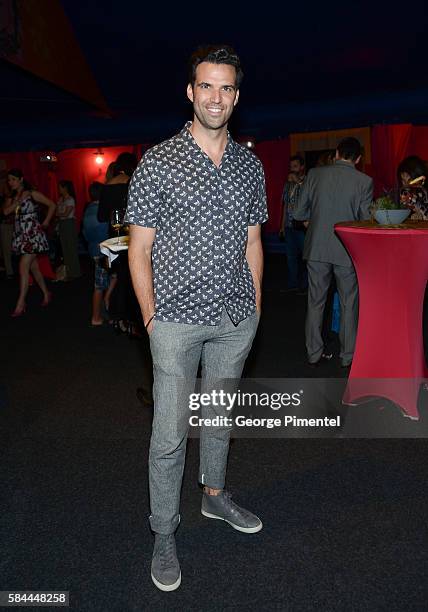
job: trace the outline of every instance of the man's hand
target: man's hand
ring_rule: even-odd
[[[130,225],[130,234],[128,254],[129,266],[135,294],[138,300],[142,314],[143,320],[149,336],[153,327],[153,318],[155,310],[153,282],[151,258],[152,247],[156,232],[156,228],[147,228],[134,225]]]
[[[248,226],[248,234],[246,254],[246,258],[252,275],[256,296],[256,309],[259,314],[261,313],[261,302],[262,298],[261,291],[263,268],[263,251],[261,241],[261,229],[260,225]]]
[[[150,336],[152,332],[153,328],[154,320],[154,315],[149,321],[147,324],[145,321],[145,327],[148,334]]]

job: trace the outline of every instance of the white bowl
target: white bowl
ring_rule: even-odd
[[[393,225],[402,223],[410,214],[410,210],[398,209],[392,210],[380,209],[374,212],[374,216],[376,220],[379,224],[388,225]]]

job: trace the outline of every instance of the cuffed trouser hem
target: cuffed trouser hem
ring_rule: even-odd
[[[224,488],[225,483],[224,478],[222,479],[218,477],[212,477],[208,474],[204,473],[200,474],[199,475],[199,482],[204,486],[214,489],[218,489],[220,490]]]
[[[149,518],[150,525],[153,532],[163,535],[167,535],[171,534],[175,532],[180,522],[180,515],[176,515],[172,521],[162,521],[151,515]]]

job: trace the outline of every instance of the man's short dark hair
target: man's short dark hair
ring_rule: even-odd
[[[301,164],[299,165],[305,166],[305,162],[302,156],[298,155],[293,155],[295,156],[291,156],[289,162],[290,160],[290,164],[293,161],[297,161]]]
[[[123,172],[128,176],[131,177],[136,168],[138,164],[137,157],[133,153],[127,152],[122,152],[117,158],[115,162],[114,171],[114,175],[116,176]]]
[[[95,181],[90,184],[89,189],[89,193],[91,200],[92,201],[96,201],[100,199],[101,189],[102,191],[103,185],[103,184],[97,181]]]
[[[348,137],[341,140],[337,146],[337,150],[340,158],[351,161],[355,162],[362,153],[362,148],[360,142],[356,138]]]
[[[189,82],[193,88],[196,78],[196,70],[198,65],[203,62],[207,62],[215,64],[224,64],[233,66],[236,71],[236,76],[235,85],[238,90],[243,80],[243,72],[241,67],[240,60],[233,48],[227,45],[211,45],[207,46],[199,47],[191,56],[189,64]]]

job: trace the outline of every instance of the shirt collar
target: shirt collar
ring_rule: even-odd
[[[202,150],[196,142],[191,133],[190,128],[192,124],[192,121],[187,121],[180,133],[180,136],[185,143],[185,144],[189,146],[193,154],[202,155],[208,157]],[[233,139],[228,129],[227,134],[227,143],[224,154],[223,153],[222,164],[228,158],[236,152],[237,143]]]
[[[347,161],[338,159],[339,160],[335,160],[335,165],[338,165],[351,168],[352,169],[356,168],[355,167],[352,163]]]

